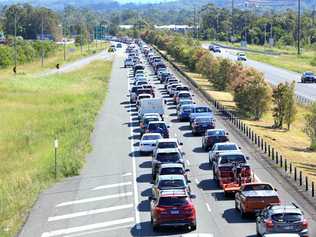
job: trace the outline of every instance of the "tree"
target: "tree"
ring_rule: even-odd
[[[257,120],[259,120],[262,116],[269,108],[270,100],[270,96],[271,92],[269,87],[263,78],[262,74],[257,73],[251,77],[246,83],[240,84],[235,88],[234,95],[234,100],[236,104],[238,112],[243,116]]]
[[[225,90],[228,88],[232,80],[231,81],[232,69],[232,64],[231,60],[227,59],[221,59],[219,63],[219,67],[217,72],[214,78],[213,79],[213,84],[216,89],[224,91]]]
[[[316,150],[316,103],[314,103],[311,107],[309,114],[308,113],[305,117],[305,127],[303,130],[307,135],[310,138],[311,142],[310,147],[312,150]]]
[[[286,107],[284,121],[287,125],[287,129],[290,130],[290,127],[293,122],[294,122],[296,113],[297,113],[295,99],[295,83],[294,81],[289,85],[287,82],[288,86],[288,89],[286,95],[287,100],[286,101]]]
[[[273,89],[272,98],[274,106],[273,111],[274,123],[274,127],[277,128],[282,128],[285,115],[286,106],[286,102],[287,88],[286,84],[280,83]]]

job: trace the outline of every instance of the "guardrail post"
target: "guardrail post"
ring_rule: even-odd
[[[261,140],[261,150],[264,150],[264,142],[262,137]]]
[[[259,148],[260,146],[260,136],[258,135],[257,140],[257,144]]]
[[[308,176],[305,176],[305,191],[308,191]]]
[[[302,171],[299,171],[299,183],[301,187],[302,185],[302,181],[303,183],[302,176]]]
[[[282,169],[283,165],[283,157],[284,156],[280,155],[280,166]]]
[[[257,134],[255,132],[255,144],[257,144]]]
[[[315,195],[314,181],[312,181],[312,197],[316,196]]]
[[[298,168],[294,167],[294,179],[296,182],[297,178],[297,169]]]
[[[272,148],[272,160],[276,159],[275,158],[275,155],[274,148]]]
[[[247,124],[243,123],[243,133],[246,134],[246,125]]]
[[[279,162],[279,155],[277,151],[276,152],[276,164],[280,163]]]
[[[265,155],[267,152],[267,144],[268,143],[264,142],[264,149]]]
[[[287,159],[284,160],[285,164],[284,163],[285,172],[287,173],[288,166],[287,161]]]
[[[251,134],[251,139],[253,143],[254,140],[254,133],[252,129]]]
[[[292,164],[291,162],[290,165],[289,170],[290,168],[290,174],[292,174],[292,167],[293,169]]]
[[[270,158],[271,154],[271,147],[272,146],[268,145],[268,155]]]

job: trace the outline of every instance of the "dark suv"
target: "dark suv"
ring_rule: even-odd
[[[202,148],[206,151],[207,151],[213,147],[215,143],[218,143],[225,142],[229,141],[228,136],[227,138],[228,133],[226,133],[224,129],[210,129],[206,131],[205,134],[202,139]]]
[[[169,126],[167,126],[165,122],[157,121],[153,121],[155,122],[149,122],[148,126],[145,132],[148,133],[159,133],[161,134],[163,138],[169,138],[169,132],[168,130]]]

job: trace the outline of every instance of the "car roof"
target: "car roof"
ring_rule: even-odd
[[[272,214],[291,213],[303,214],[302,213],[302,211],[297,207],[293,205],[274,205],[270,207],[269,212],[272,212]]]
[[[145,133],[145,135],[144,133],[142,137],[147,136],[153,136],[154,135],[161,136],[161,134],[159,133]]]
[[[170,175],[159,175],[158,179],[161,180],[185,180],[185,177],[182,175],[177,175],[174,174]]]
[[[157,151],[157,153],[179,153],[179,149],[177,148],[158,148]]]
[[[218,132],[216,131],[221,132],[225,132],[225,129],[207,129],[207,132],[213,132],[211,131]],[[199,118],[198,116],[197,118]]]
[[[178,95],[183,94],[192,94],[190,92],[186,91],[180,91],[178,94]]]
[[[161,170],[163,168],[183,168],[183,165],[179,163],[164,163],[160,165]]]
[[[163,121],[152,121],[150,122],[148,123],[150,124],[167,124]]]
[[[215,144],[216,146],[221,145],[234,145],[238,147],[239,146],[235,143],[229,142],[220,142],[222,143],[217,143]]]

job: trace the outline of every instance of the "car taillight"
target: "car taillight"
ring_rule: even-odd
[[[190,214],[190,215],[194,213],[194,209],[193,205],[190,204],[186,206],[185,205],[184,209],[183,209],[185,214]]]
[[[265,224],[267,229],[269,229],[273,228],[274,225],[271,219],[267,219],[266,221],[265,219]]]
[[[308,223],[306,219],[304,219],[302,225],[303,228],[306,229],[308,228]]]
[[[155,210],[156,214],[158,215],[163,214],[167,214],[167,212],[165,208],[160,207],[156,207]]]

